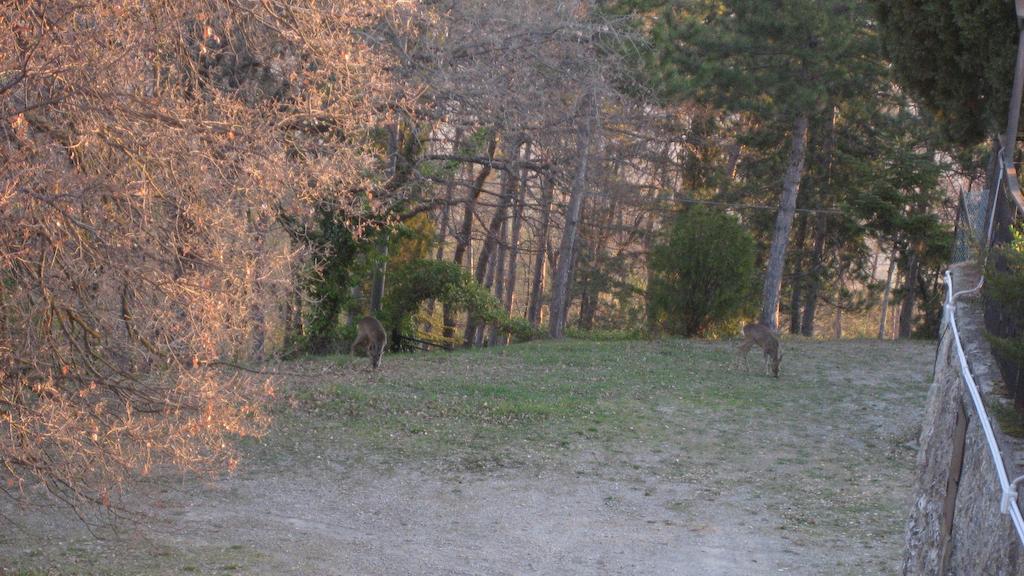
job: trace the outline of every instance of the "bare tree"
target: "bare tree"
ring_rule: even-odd
[[[571,274],[577,242],[579,220],[587,187],[588,166],[591,141],[596,127],[598,104],[594,93],[587,93],[581,98],[577,139],[577,163],[573,180],[570,190],[570,197],[567,209],[558,259],[559,264],[555,271],[552,290],[549,332],[553,338],[564,338]]]
[[[267,421],[259,406],[272,387],[265,378],[231,369],[233,362],[267,349],[271,324],[283,321],[268,314],[292,292],[294,251],[273,223],[278,210],[306,213],[312,202],[325,200],[362,208],[369,199],[347,191],[377,189],[379,180],[361,168],[378,164],[373,142],[358,135],[402,105],[392,88],[386,51],[370,49],[363,31],[394,15],[387,3],[363,0],[347,4],[274,2],[242,6],[229,1],[130,4],[97,1],[31,0],[4,6],[4,34],[0,35],[0,263],[0,483],[15,490],[37,482],[73,503],[86,499],[107,504],[114,485],[168,463],[189,470],[221,471],[235,465],[232,437],[261,433]],[[371,210],[388,203],[389,198],[369,198]]]
[[[541,197],[538,208],[540,212],[540,222],[535,233],[534,240],[535,252],[527,318],[534,327],[539,325],[543,295],[544,281],[546,274],[546,256],[548,252],[551,209],[551,205],[555,183],[553,178],[548,174],[543,178]]]

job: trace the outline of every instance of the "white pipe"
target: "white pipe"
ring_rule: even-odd
[[[1024,546],[1024,519],[1017,501],[1015,485],[1019,478],[1015,480],[1013,485],[1009,482],[999,449],[992,429],[988,414],[967,363],[955,318],[955,298],[962,294],[979,290],[985,278],[976,288],[959,292],[955,296],[952,291],[952,279],[948,269],[945,274],[947,286],[947,298],[945,309],[948,324],[953,332],[953,337],[965,385],[969,392],[987,441],[1002,493],[1000,504],[1001,513],[1009,513],[1020,541]]]
[[[954,302],[961,296],[967,294],[973,293],[979,291],[982,287],[984,283],[984,277],[982,276],[979,281],[979,282],[975,288],[962,290],[951,295],[951,296],[946,302],[951,305]],[[948,270],[947,272],[947,282],[948,280]]]

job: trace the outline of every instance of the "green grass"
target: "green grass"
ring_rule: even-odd
[[[387,367],[376,375],[357,374],[357,381],[335,381],[295,392],[305,410],[324,417],[346,433],[372,445],[375,449],[402,450],[427,454],[458,445],[481,449],[496,448],[495,443],[527,438],[542,442],[567,435],[617,435],[640,421],[658,403],[689,387],[668,360],[678,355],[678,343],[598,342],[534,342],[498,350],[462,351],[437,357],[389,357]],[[740,386],[707,387],[697,399],[707,403],[737,403],[744,392]],[[721,352],[699,352],[704,361],[714,362],[721,357]],[[287,412],[279,415],[287,420],[296,414]]]
[[[799,339],[785,341],[781,379],[768,378],[756,372],[760,358],[751,352],[751,375],[736,363],[735,342],[680,340],[639,341],[623,340],[584,341],[572,340],[527,343],[496,349],[385,356],[382,370],[371,372],[366,359],[341,356],[285,363],[273,414],[275,422],[266,437],[244,441],[242,473],[273,477],[277,469],[330,467],[330,474],[340,482],[346,470],[426,466],[432,473],[481,474],[504,468],[565,467],[575,475],[605,478],[653,497],[678,484],[689,488],[663,505],[676,525],[687,526],[711,503],[723,499],[752,518],[771,518],[775,528],[824,549],[835,545],[866,550],[864,557],[879,564],[866,571],[868,559],[845,567],[836,574],[890,573],[900,553],[915,453],[905,446],[918,435],[935,343],[858,341],[828,342]],[[175,552],[176,573],[242,574],[260,563],[260,551],[238,545]],[[169,560],[150,559],[128,571],[96,572],[87,562],[80,573],[160,573]],[[40,566],[39,558],[25,558],[16,567]],[[611,495],[604,503],[613,508],[622,504]]]
[[[645,341],[568,341],[536,342],[495,350],[464,351],[430,356],[390,357],[380,374],[364,373],[301,391],[303,409],[314,411],[329,436],[366,449],[379,458],[408,461],[450,458],[451,466],[471,471],[554,460],[581,447],[595,447],[625,461],[633,451],[650,451],[657,458],[632,472],[633,482],[654,476],[710,487],[709,498],[733,491],[757,493],[756,503],[784,517],[784,528],[815,538],[875,538],[879,532],[898,544],[906,511],[903,496],[911,481],[914,453],[903,445],[915,439],[927,388],[931,343],[826,342],[803,340],[787,341],[781,379],[756,374],[760,358],[751,353],[751,375],[735,362],[735,343],[679,340]],[[657,459],[658,450],[674,451],[683,446],[682,457]],[[315,450],[331,450],[329,441],[317,444]]]
[[[527,343],[506,348],[386,357],[383,369],[374,374],[365,369],[365,359],[332,358],[313,365],[337,365],[339,369],[318,382],[292,382],[285,390],[287,405],[276,412],[280,431],[287,438],[289,430],[303,435],[311,454],[327,450],[342,437],[347,445],[397,458],[433,458],[443,454],[479,455],[565,449],[579,442],[610,444],[633,441],[654,445],[683,437],[700,447],[718,446],[732,451],[757,450],[760,422],[792,421],[785,441],[799,446],[802,436],[812,445],[819,440],[814,430],[825,425],[855,428],[854,438],[878,448],[887,444],[871,426],[858,427],[857,412],[875,410],[874,400],[912,405],[923,400],[924,386],[910,384],[924,369],[907,371],[904,379],[878,378],[868,390],[849,381],[872,373],[865,363],[899,362],[915,344],[883,346],[876,343],[796,341],[785,343],[787,354],[780,380],[748,372],[735,363],[735,343],[676,340],[648,341],[568,341]],[[790,465],[809,462],[804,446]],[[274,450],[256,451],[260,457],[273,458]],[[751,354],[751,370],[759,366],[759,358]],[[706,434],[692,434],[700,426]]]

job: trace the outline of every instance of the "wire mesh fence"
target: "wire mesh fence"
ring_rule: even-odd
[[[987,199],[984,205],[981,227],[976,229],[982,234],[978,243],[986,251],[980,253],[981,257],[978,261],[988,266],[987,275],[992,271],[1006,273],[1011,265],[999,248],[1010,245],[1014,238],[1014,229],[1024,224],[1024,199],[1021,195],[1015,167],[1011,164],[1000,162],[1000,173],[995,181],[994,196]],[[987,332],[992,336],[1001,339],[1016,339],[1024,335],[1024,326],[1021,319],[1011,314],[1008,305],[993,298],[986,291],[985,302],[985,324]],[[1013,398],[1018,411],[1024,413],[1024,365],[1017,356],[999,347],[993,347],[993,353],[1006,386],[1007,391]],[[972,218],[965,207],[965,222]]]
[[[989,188],[964,191],[960,193],[956,222],[956,235],[951,260],[953,264],[970,260],[979,261],[982,246],[986,245],[987,222],[986,218],[991,199]]]

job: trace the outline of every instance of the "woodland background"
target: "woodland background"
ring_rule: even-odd
[[[937,329],[943,294],[939,273],[951,255],[957,199],[981,186],[985,171],[984,139],[1004,117],[1016,32],[1010,3],[825,0],[575,1],[348,1],[208,0],[193,3],[46,1],[12,3],[0,9],[0,471],[5,491],[41,481],[62,498],[106,503],[113,485],[166,464],[204,472],[234,467],[233,437],[265,430],[264,403],[274,383],[252,363],[346,349],[355,319],[373,312],[385,322],[395,348],[491,345],[545,336],[731,335],[752,318],[805,337],[931,338]]]

